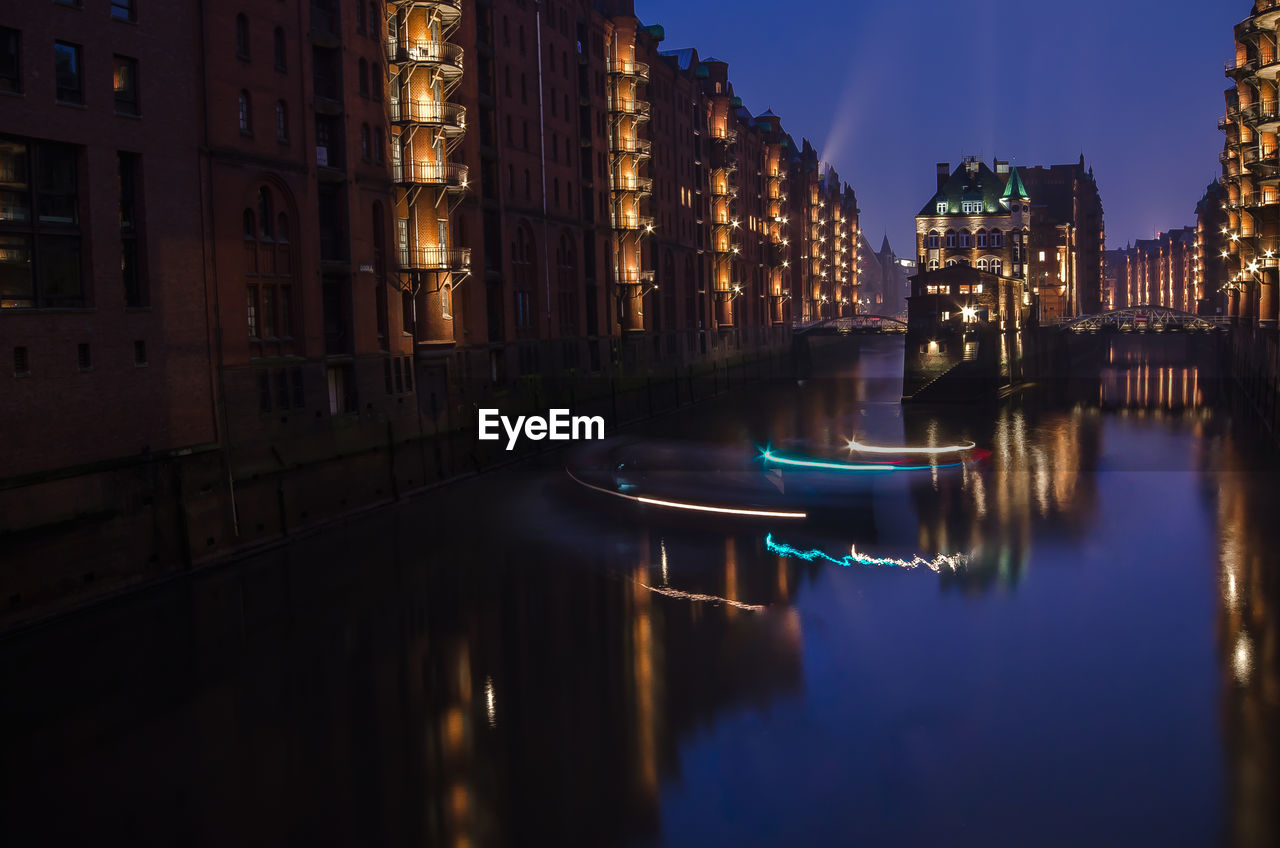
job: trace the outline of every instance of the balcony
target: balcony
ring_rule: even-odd
[[[466,129],[466,110],[464,106],[448,102],[424,100],[392,100],[389,109],[391,123],[400,125],[417,124],[439,127],[448,135],[462,135]]]
[[[650,68],[648,64],[642,62],[628,61],[614,61],[609,64],[608,71],[611,75],[621,77],[639,80],[648,81],[650,74]]]
[[[389,62],[403,64],[422,64],[431,66],[447,78],[454,79],[463,74],[463,48],[450,42],[436,41],[428,39],[417,39],[399,38],[386,41],[387,58]]]
[[[614,181],[613,187],[615,191],[644,194],[651,194],[653,187],[653,180],[646,178],[622,178]]]
[[[621,269],[616,272],[618,285],[632,285],[632,286],[653,284],[655,277],[655,272],[636,269]]]
[[[401,249],[400,254],[401,269],[442,272],[469,273],[471,266],[471,250],[467,248],[422,247],[414,249]]]
[[[611,216],[613,229],[621,231],[652,231],[654,226],[654,219],[650,217],[626,213],[619,214],[615,212]]]
[[[1280,103],[1272,101],[1251,105],[1240,109],[1240,117],[1250,126],[1258,130],[1266,132],[1273,132],[1280,127]]]
[[[451,191],[464,191],[468,186],[468,167],[464,165],[448,163],[442,165],[428,162],[410,162],[393,163],[392,171],[394,183],[405,186],[428,186],[443,187]]]
[[[1255,57],[1236,62],[1228,62],[1225,66],[1225,75],[1229,77],[1238,78],[1245,76],[1250,75],[1256,71],[1258,67],[1258,59]]]
[[[720,130],[713,130],[711,136],[712,140],[721,143],[732,144],[736,142],[738,138],[738,131],[735,129],[724,129]]]
[[[447,27],[457,24],[461,17],[463,4],[462,0],[388,0],[387,5],[390,10],[403,10],[409,13],[416,9],[421,9],[429,15],[437,16],[443,25]]]
[[[610,144],[611,153],[621,155],[633,155],[643,158],[648,158],[651,154],[651,143],[648,139],[634,138],[614,138]]]
[[[648,101],[632,100],[619,100],[610,102],[609,111],[613,114],[632,117],[639,121],[649,121],[651,116],[651,105]]]

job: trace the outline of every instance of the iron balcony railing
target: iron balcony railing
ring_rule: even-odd
[[[462,14],[463,0],[388,0],[387,5],[390,9],[407,10],[420,9],[437,14],[448,23]]]
[[[1280,104],[1275,101],[1271,101],[1246,106],[1239,110],[1239,115],[1247,124],[1254,125],[1280,122]],[[1227,121],[1232,122],[1232,116],[1228,113]]]
[[[648,80],[650,75],[650,68],[648,64],[641,62],[623,60],[611,62],[608,67],[609,73],[613,75],[634,78],[644,80]]]
[[[420,248],[400,250],[400,264],[403,269],[435,271],[468,272],[471,266],[471,248],[421,247]]]
[[[618,285],[641,285],[654,283],[655,277],[655,272],[637,269],[622,269],[615,272]]]
[[[643,231],[652,230],[655,220],[651,217],[625,213],[615,213],[611,214],[613,229],[623,231]]]
[[[618,154],[634,155],[646,157],[650,155],[652,146],[650,140],[639,138],[614,138],[611,143],[611,152]]]
[[[727,129],[713,132],[712,139],[719,142],[732,144],[738,140],[738,131],[735,129]]]
[[[466,165],[450,163],[440,164],[410,161],[393,164],[393,181],[398,184],[407,185],[421,185],[442,186],[453,189],[463,189],[467,188],[469,171]]]
[[[648,101],[634,100],[617,100],[610,103],[610,111],[615,114],[630,116],[642,120],[649,120],[651,113],[651,105]]]
[[[465,131],[466,127],[466,108],[461,105],[448,102],[425,100],[395,100],[390,103],[390,119],[393,124],[419,124],[439,126],[449,130]]]
[[[1229,76],[1236,76],[1242,74],[1255,72],[1259,66],[1259,61],[1257,57],[1247,58],[1241,61],[1235,61],[1227,62],[1225,66],[1225,73]]]
[[[628,192],[646,194],[652,193],[653,185],[653,180],[648,178],[623,178],[615,180],[614,186],[616,191],[623,192]]]
[[[399,63],[407,62],[433,65],[447,74],[460,74],[463,69],[464,49],[456,44],[428,39],[391,38],[386,41],[387,61]]]

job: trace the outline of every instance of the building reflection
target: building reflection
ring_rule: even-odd
[[[1280,541],[1280,530],[1274,520],[1274,474],[1256,473],[1256,448],[1225,439],[1220,464],[1205,477],[1216,497],[1220,559],[1219,652],[1222,658],[1222,710],[1230,792],[1227,819],[1231,845],[1247,848],[1280,844],[1280,808],[1275,803],[1280,794],[1280,575],[1275,552]]]
[[[302,543],[288,552],[113,610],[105,610],[0,651],[0,669],[8,679],[44,679],[37,669],[57,667],[62,685],[1,695],[8,720],[1,731],[4,822],[12,844],[48,844],[131,830],[162,844],[414,844],[450,846],[628,844],[658,833],[660,786],[678,774],[681,742],[728,710],[761,706],[802,692],[800,622],[789,601],[814,570],[764,556],[758,540],[639,530],[578,561],[559,551],[511,548],[498,539],[445,542],[429,558],[396,540],[417,537],[377,520],[366,532]],[[682,596],[738,601],[742,607]]]

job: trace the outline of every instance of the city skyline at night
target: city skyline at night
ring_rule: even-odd
[[[986,0],[962,5],[933,0],[909,4],[849,4],[835,0],[814,0],[801,15],[772,15],[763,3],[691,4],[668,0],[639,0],[636,12],[643,22],[665,27],[667,49],[692,46],[730,62],[747,109],[784,111],[790,133],[811,139],[823,160],[835,163],[858,192],[863,228],[875,242],[885,233],[901,255],[912,242],[919,195],[929,189],[932,162],[958,163],[963,155],[1009,159],[1020,165],[1073,163],[1083,154],[1096,173],[1106,215],[1107,243],[1115,247],[1175,226],[1194,224],[1196,203],[1218,174],[1222,137],[1217,127],[1228,82],[1222,75],[1223,64],[1235,55],[1229,31],[1252,9],[1249,2],[1207,4],[1183,0],[1162,4],[1084,0],[1069,7]]]

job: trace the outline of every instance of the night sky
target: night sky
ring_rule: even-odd
[[[1206,185],[1219,175],[1223,137],[1216,124],[1224,111],[1224,64],[1235,57],[1232,27],[1250,13],[1252,0],[1073,0],[1067,4],[1019,0],[873,0],[796,0],[789,2],[698,0],[635,0],[641,21],[665,26],[664,50],[688,47],[728,62],[735,90],[754,114],[772,108],[798,143],[805,136],[857,191],[864,230],[877,250],[886,230],[898,255],[914,254],[914,216],[935,191],[935,162],[957,163],[965,153],[1043,165],[1076,162],[1082,152],[1094,169],[1104,204],[1109,248],[1195,222],[1194,208]]]

